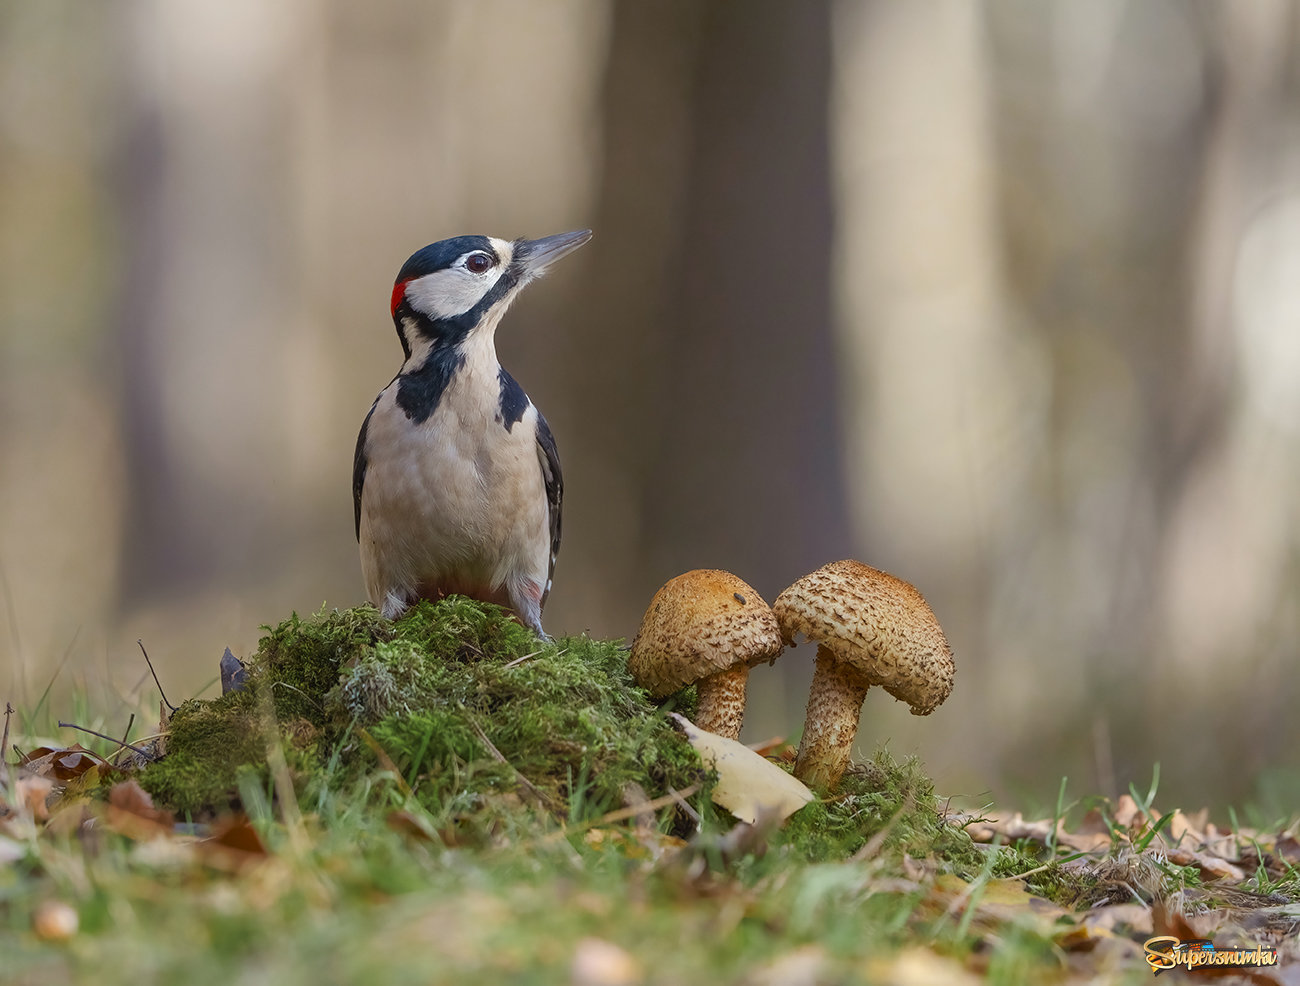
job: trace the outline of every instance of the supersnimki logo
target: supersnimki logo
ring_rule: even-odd
[[[1276,965],[1278,961],[1277,949],[1260,946],[1252,948],[1216,948],[1210,939],[1182,939],[1172,936],[1155,936],[1145,941],[1144,946],[1146,960],[1155,975],[1182,966],[1191,971],[1202,968],[1259,967]]]

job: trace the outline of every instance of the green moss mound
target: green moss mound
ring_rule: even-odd
[[[422,603],[394,624],[368,607],[291,618],[267,632],[251,660],[245,690],[211,701],[187,701],[172,717],[165,758],[143,770],[140,781],[161,802],[192,815],[237,804],[241,771],[254,770],[265,782],[268,744],[281,743],[300,797],[321,791],[367,790],[414,797],[442,822],[490,832],[493,817],[526,809],[573,821],[588,820],[643,796],[655,797],[704,779],[698,757],[627,673],[625,654],[619,643],[580,637],[543,641],[497,606],[453,596],[435,603]]]
[[[960,873],[974,874],[985,864],[985,857],[963,829],[955,827],[945,818],[929,777],[916,757],[900,762],[882,749],[869,761],[849,767],[835,793],[822,801],[811,803],[789,818],[776,840],[809,861],[841,860],[851,856],[880,834],[878,852],[907,854],[917,858],[938,857]]]

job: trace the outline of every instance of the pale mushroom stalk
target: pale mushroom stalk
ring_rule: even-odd
[[[838,782],[848,764],[862,709],[870,684],[866,677],[850,665],[841,661],[824,645],[819,645],[806,710],[805,728],[799,748],[794,770],[796,776],[813,789],[826,789]]]
[[[749,666],[739,666],[701,679],[696,683],[698,700],[695,724],[700,728],[715,734],[733,739],[739,736],[744,717]]]

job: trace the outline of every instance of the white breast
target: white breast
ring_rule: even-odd
[[[548,503],[536,448],[537,411],[531,404],[508,432],[498,419],[500,385],[497,363],[469,355],[465,366],[456,374],[431,417],[417,425],[396,404],[397,380],[380,395],[367,432],[367,463],[360,524],[362,566],[368,594],[384,610],[402,610],[409,601],[432,590],[467,592],[485,598],[485,593],[499,593],[508,580],[526,578],[545,586],[549,561]]]

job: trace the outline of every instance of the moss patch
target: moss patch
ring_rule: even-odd
[[[869,762],[853,765],[844,776],[836,793],[826,800],[810,804],[789,819],[777,837],[780,842],[810,861],[840,860],[853,855],[879,833],[885,832],[880,850],[904,853],[919,858],[940,857],[948,867],[970,876],[979,872],[986,859],[966,832],[945,820],[930,781],[916,757],[900,763],[883,749]]]
[[[238,773],[251,766],[265,777],[267,743],[281,737],[299,793],[350,787],[381,768],[390,770],[388,789],[407,789],[440,820],[455,824],[517,810],[522,802],[541,812],[575,821],[593,818],[643,794],[654,797],[699,781],[704,777],[696,754],[629,677],[620,644],[580,636],[544,642],[495,606],[452,596],[436,603],[422,603],[394,624],[369,607],[292,618],[269,630],[250,662],[246,690],[211,701],[188,701],[173,715],[165,758],[142,771],[141,782],[159,801],[191,814],[236,803]]]

